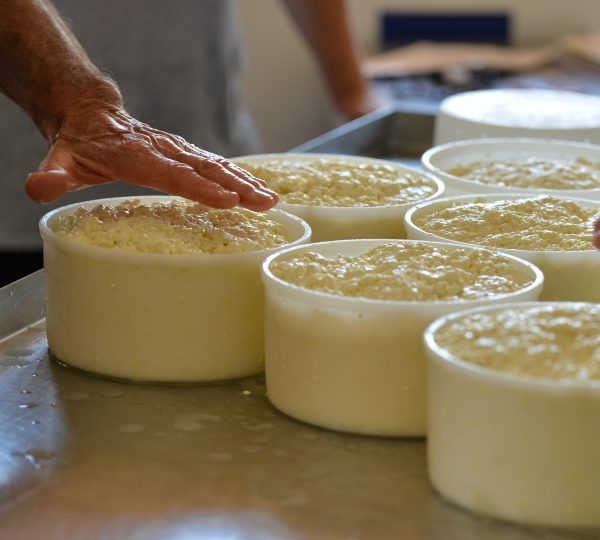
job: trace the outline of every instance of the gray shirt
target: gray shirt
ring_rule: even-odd
[[[53,0],[56,6],[95,63],[119,84],[128,110],[133,116],[159,129],[181,135],[198,146],[226,156],[240,155],[257,151],[260,145],[250,118],[243,106],[240,86],[241,56],[240,37],[232,0]],[[39,246],[38,219],[46,212],[55,207],[78,201],[113,196],[141,194],[147,191],[121,182],[91,188],[67,195],[53,205],[40,205],[31,201],[24,192],[24,184],[27,174],[36,170],[47,151],[47,144],[26,114],[7,98],[0,95],[0,250],[29,249]]]

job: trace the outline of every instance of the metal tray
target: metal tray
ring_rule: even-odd
[[[477,517],[442,500],[432,490],[427,480],[425,440],[421,439],[381,439],[333,433],[297,422],[276,411],[268,402],[263,378],[244,379],[231,384],[197,387],[137,386],[96,378],[58,366],[49,359],[43,317],[43,275],[42,270],[0,290],[0,428],[0,539],[186,539],[190,538],[291,539],[566,540],[600,538],[600,531],[565,531],[521,527]],[[402,158],[419,153],[430,117],[394,112],[349,125],[321,138],[320,151],[338,151],[342,148]],[[359,135],[367,133],[371,138],[361,144]],[[300,149],[318,148],[307,144]]]
[[[432,146],[435,114],[438,106],[423,104],[410,106],[390,106],[348,123],[290,150],[292,152],[305,152],[359,155],[397,161],[413,167],[420,168],[420,156]]]

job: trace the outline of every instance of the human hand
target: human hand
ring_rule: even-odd
[[[347,122],[368,114],[385,105],[382,100],[374,95],[373,91],[367,90],[353,93],[349,92],[337,98],[337,107],[342,122]]]
[[[100,100],[91,100],[79,104],[66,115],[57,133],[50,141],[50,150],[38,171],[29,175],[25,187],[29,196],[37,202],[52,202],[68,192],[99,184],[112,182],[118,179],[197,201],[216,208],[230,208],[239,205],[255,211],[266,211],[277,203],[277,195],[266,187],[265,183],[235,165],[224,158],[196,147],[181,137],[155,129],[133,118],[120,106]]]

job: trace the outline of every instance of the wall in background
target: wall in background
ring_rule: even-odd
[[[263,137],[265,151],[275,152],[287,150],[334,127],[336,119],[316,63],[288,17],[280,0],[238,0],[242,28],[247,49],[247,63],[244,81],[244,90],[249,108]],[[386,0],[348,0],[353,26],[360,45],[367,55],[378,51],[379,15],[385,10],[428,11],[455,11],[466,10],[489,11],[506,11],[511,14],[513,23],[513,40],[515,45],[540,45],[554,40],[557,36],[571,32],[600,31],[600,0],[570,0],[566,2],[551,2],[545,0],[413,0],[409,2]]]

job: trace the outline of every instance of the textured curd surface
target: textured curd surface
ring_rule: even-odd
[[[549,189],[595,189],[600,188],[600,162],[591,161],[581,157],[571,160],[563,160],[541,159],[533,157],[524,160],[496,160],[478,161],[468,164],[456,166],[447,172],[482,184],[524,188]]]
[[[304,252],[287,259],[278,260],[270,265],[271,272],[281,279],[296,285],[318,291],[345,296],[387,300],[416,301],[441,301],[483,298],[494,295],[512,293],[525,287],[531,281],[526,281],[516,266],[508,259],[490,251],[457,248],[451,249],[416,243],[388,243],[376,247],[356,256],[338,256],[330,259],[314,252]]]
[[[90,209],[80,208],[72,215],[60,219],[51,227],[57,235],[95,246],[137,252],[161,254],[192,254],[196,253],[215,254],[255,251],[283,245],[289,242],[285,228],[280,224],[264,215],[240,208],[226,210],[209,208],[199,204],[182,200],[144,204],[132,199],[114,207],[98,205]]]
[[[237,162],[238,165],[267,182],[268,186],[279,194],[282,202],[289,204],[309,205],[329,207],[384,206],[403,204],[426,199],[436,193],[437,187],[433,181],[417,173],[410,173],[393,165],[321,158],[310,161],[287,159],[272,159],[259,162]]]
[[[472,314],[461,318],[440,328],[435,335],[435,342],[458,358],[492,369],[536,377],[572,380],[600,380],[600,305],[590,304],[580,304],[575,307],[562,307],[541,306]]]
[[[465,203],[449,204],[438,208],[427,215],[417,216],[413,220],[415,225],[425,231],[450,240],[481,245],[495,248],[545,251],[578,251],[593,250],[593,222],[600,212],[600,207],[586,207],[574,201],[567,201],[548,196],[541,196],[529,198],[485,202],[484,200]]]

